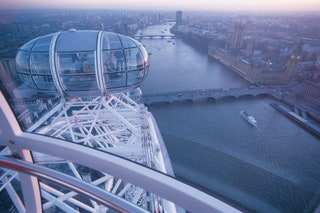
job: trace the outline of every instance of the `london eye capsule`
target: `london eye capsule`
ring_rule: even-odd
[[[19,49],[16,58],[16,62],[17,72],[20,77],[29,87],[42,92],[57,92],[64,97],[69,97],[95,95],[104,95],[133,89],[139,86],[145,78],[149,68],[148,55],[146,50],[142,44],[131,38],[126,36],[110,32],[89,30],[85,31],[69,30],[39,37],[28,42]]]

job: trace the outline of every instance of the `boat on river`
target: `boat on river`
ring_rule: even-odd
[[[247,112],[243,111],[241,111],[240,114],[243,118],[247,120],[248,122],[249,123],[254,126],[258,125],[257,124],[257,121],[256,120],[253,116],[248,114]]]

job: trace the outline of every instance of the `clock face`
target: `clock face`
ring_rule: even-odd
[[[302,57],[298,56],[297,55],[297,59],[300,59]]]
[[[293,59],[296,57],[293,55],[290,57]]]

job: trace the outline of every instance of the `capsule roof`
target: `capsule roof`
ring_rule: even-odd
[[[110,32],[89,30],[83,31],[69,30],[71,31],[60,32],[39,37],[28,42],[19,49],[16,58],[17,72],[21,79],[30,87],[43,92],[57,92],[64,96],[70,96],[105,95],[109,93],[119,92],[131,89],[140,86],[147,74],[149,67],[148,55],[146,50],[142,44],[131,38],[126,36]]]

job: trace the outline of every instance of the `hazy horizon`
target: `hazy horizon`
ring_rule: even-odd
[[[233,11],[237,10],[258,11],[320,11],[320,0],[298,0],[294,1],[290,0],[263,0],[259,1],[253,0],[245,0],[241,1],[235,0],[226,0],[222,2],[218,2],[205,0],[164,0],[160,1],[140,0],[131,1],[129,0],[119,0],[115,1],[109,0],[92,0],[88,1],[80,0],[57,0],[53,1],[33,0],[2,0],[0,3],[0,9],[35,9],[39,8],[56,9],[128,9],[137,10],[141,9],[173,10],[204,10],[208,11],[210,10]]]

